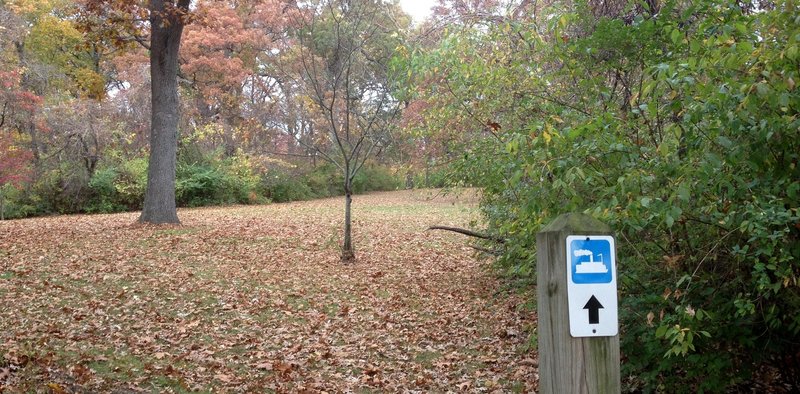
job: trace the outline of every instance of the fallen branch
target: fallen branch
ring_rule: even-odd
[[[492,241],[503,244],[507,241],[502,238],[496,236],[484,234],[465,229],[453,227],[441,226],[432,226],[427,229],[430,230],[441,230],[454,232],[473,237]]]

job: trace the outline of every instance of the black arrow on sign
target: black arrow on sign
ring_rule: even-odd
[[[604,308],[593,294],[591,297],[583,308],[589,310],[589,324],[599,324],[599,310]]]

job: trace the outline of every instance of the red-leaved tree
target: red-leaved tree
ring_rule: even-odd
[[[30,175],[30,166],[32,158],[31,152],[15,143],[13,134],[0,128],[0,220],[5,220],[5,193],[8,186],[17,187],[28,180]]]

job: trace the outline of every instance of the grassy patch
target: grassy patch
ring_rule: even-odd
[[[102,361],[92,361],[87,366],[96,373],[100,377],[108,381],[125,382],[142,374],[145,369],[145,363],[140,357],[126,353],[108,353]]]
[[[327,304],[323,307],[323,312],[330,318],[334,317],[339,313],[340,309],[340,304],[335,302]]]
[[[156,390],[154,391],[163,392],[165,388],[174,393],[183,394],[193,393],[197,392],[188,387],[183,379],[173,377],[165,375],[155,375],[151,380],[152,388]],[[212,391],[199,391],[202,393],[209,393]]]
[[[414,357],[414,361],[419,364],[426,368],[432,368],[435,361],[441,357],[442,357],[443,353],[438,351],[423,351],[418,353]]]
[[[286,303],[294,310],[298,311],[302,311],[308,309],[310,305],[309,301],[304,297],[300,295],[296,294],[289,294],[286,299]]]

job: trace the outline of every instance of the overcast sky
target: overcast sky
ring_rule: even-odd
[[[404,11],[410,15],[411,15],[415,22],[416,23],[420,22],[426,18],[431,13],[430,8],[436,4],[436,0],[400,0],[400,4]]]

